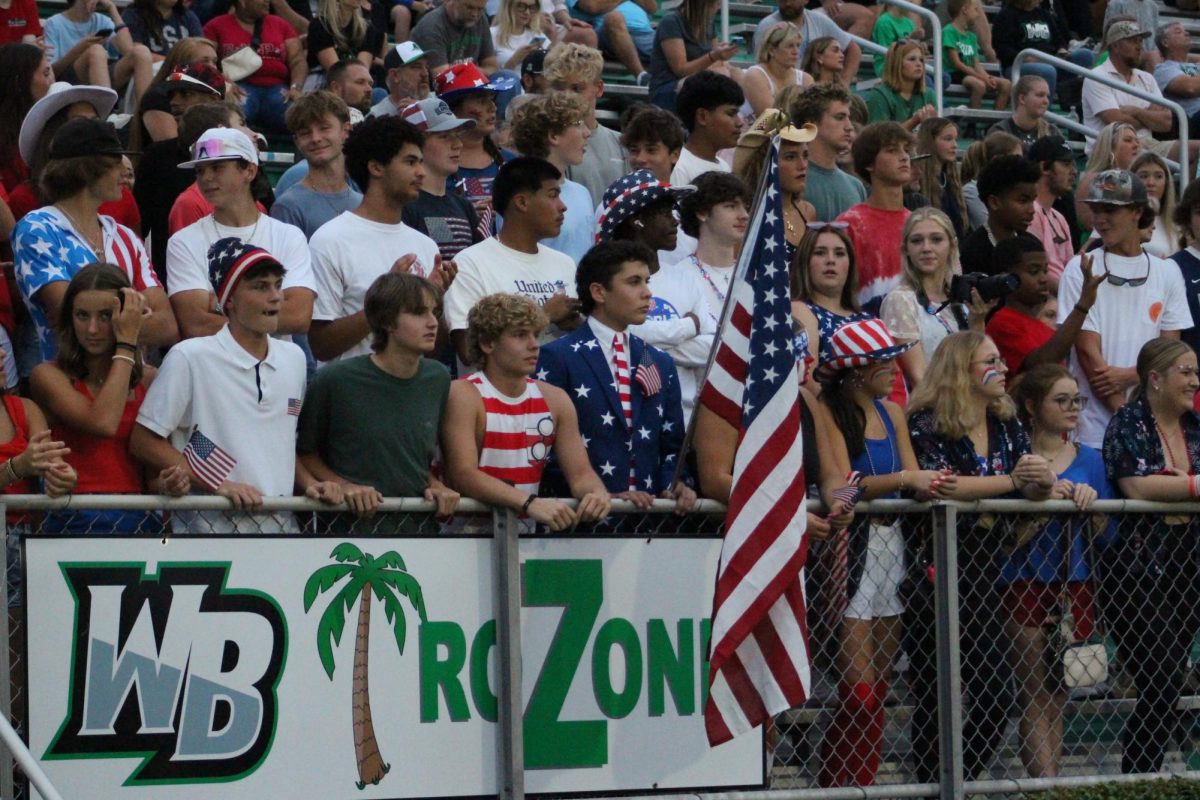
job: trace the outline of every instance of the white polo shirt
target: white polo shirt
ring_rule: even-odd
[[[1147,101],[1101,84],[1095,81],[1084,79],[1082,91],[1082,102],[1084,114],[1084,124],[1097,131],[1106,124],[1097,116],[1101,111],[1115,110],[1122,106],[1133,106],[1139,108],[1148,108],[1151,104]],[[1152,75],[1139,69],[1133,69],[1130,80],[1126,81],[1123,75],[1116,70],[1110,59],[1092,69],[1093,73],[1107,77],[1158,97],[1162,97],[1162,93]],[[1095,141],[1094,137],[1089,137],[1086,141],[1086,148],[1089,153]],[[1149,131],[1144,128],[1139,128],[1137,133],[1149,135]]]
[[[267,356],[261,363],[235,341],[227,324],[215,335],[184,340],[170,349],[139,411],[137,422],[160,436],[168,438],[181,453],[196,430],[237,462],[226,479],[258,488],[264,496],[292,496],[294,487],[295,449],[298,414],[305,393],[306,364],[303,352],[293,343],[270,339]],[[273,533],[297,531],[292,514],[256,514],[213,512],[174,514],[176,532],[220,532]]]
[[[166,259],[168,296],[191,290],[213,291],[208,264],[208,250],[219,238],[236,237],[247,243],[263,248],[284,266],[286,271],[282,289],[305,288],[317,293],[317,284],[314,277],[307,239],[300,228],[273,218],[263,212],[254,225],[241,227],[219,225],[211,214],[176,232],[168,241]]]
[[[323,225],[314,233],[309,243],[318,293],[313,314],[314,321],[333,321],[363,311],[366,291],[379,276],[390,271],[396,260],[409,253],[417,257],[409,273],[428,278],[435,267],[435,260],[440,251],[436,242],[426,235],[403,223],[393,224],[374,222],[347,210]],[[371,353],[369,336],[338,357],[344,359]]]

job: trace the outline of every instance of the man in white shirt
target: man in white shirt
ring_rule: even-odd
[[[731,172],[730,165],[717,157],[718,152],[736,146],[743,125],[740,109],[744,101],[744,94],[736,82],[725,76],[706,70],[687,78],[678,92],[676,103],[677,112],[688,132],[688,137],[671,175],[671,184],[678,186],[691,184],[698,175],[711,171]]]
[[[293,343],[273,339],[284,307],[284,266],[268,252],[232,236],[215,242],[208,255],[210,282],[217,310],[229,321],[214,334],[185,340],[170,350],[140,409],[130,440],[130,453],[157,471],[177,466],[187,472],[192,488],[228,498],[238,512],[175,512],[172,519],[175,532],[259,533],[298,532],[298,526],[291,514],[247,513],[261,507],[264,496],[291,496],[297,485],[309,496],[336,504],[343,499],[338,484],[319,482],[296,470],[295,445],[297,423],[305,388],[305,354]]]
[[[1173,113],[1166,108],[1091,80],[1084,80],[1082,99],[1085,125],[1096,130],[1112,122],[1124,122],[1134,126],[1144,149],[1148,149],[1161,156],[1178,160],[1180,151],[1178,141],[1161,141],[1154,138],[1153,133],[1166,133],[1172,129]],[[1109,52],[1109,59],[1093,69],[1092,73],[1123,83],[1153,96],[1162,97],[1162,93],[1153,76],[1140,69],[1144,56],[1141,42],[1152,33],[1141,29],[1133,20],[1114,21],[1105,32],[1105,44]],[[1194,140],[1189,143],[1190,153],[1193,160],[1200,152],[1200,143]],[[1089,152],[1095,139],[1088,139]]]
[[[1127,401],[1126,392],[1138,382],[1135,366],[1142,345],[1159,336],[1175,338],[1193,325],[1180,269],[1175,262],[1151,256],[1142,249],[1140,231],[1145,216],[1154,217],[1149,209],[1145,185],[1127,170],[1107,170],[1096,175],[1085,200],[1093,212],[1095,230],[1104,245],[1091,253],[1094,274],[1108,276],[1097,292],[1095,304],[1089,309],[1075,346],[1071,367],[1086,403],[1081,410],[1077,440],[1099,450],[1112,413]],[[1080,299],[1083,279],[1080,255],[1069,261],[1059,282],[1058,321],[1062,325]]]
[[[234,128],[215,128],[204,132],[193,146],[193,160],[179,164],[180,168],[195,168],[200,192],[213,207],[213,213],[178,231],[168,240],[166,261],[168,293],[183,338],[214,335],[225,325],[225,317],[214,304],[214,295],[208,276],[208,255],[210,246],[220,239],[234,237],[262,248],[273,255],[285,268],[283,304],[274,334],[305,333],[310,324],[316,292],[306,237],[298,227],[273,219],[259,209],[250,190],[258,169],[257,149],[245,134]]]
[[[422,149],[425,137],[410,123],[396,116],[371,117],[352,131],[344,147],[347,174],[364,190],[362,204],[325,224],[312,237],[311,248],[319,294],[309,338],[314,356],[321,361],[370,354],[369,327],[362,307],[367,290],[378,276],[392,270],[429,278],[440,284],[444,280],[438,246],[431,238],[402,223],[404,206],[418,199],[424,177]]]
[[[566,207],[560,197],[562,172],[552,164],[539,158],[517,157],[501,165],[493,186],[493,202],[496,211],[504,216],[504,225],[496,236],[465,249],[456,258],[457,276],[447,291],[443,303],[445,321],[460,359],[467,364],[466,333],[469,311],[481,297],[501,292],[526,296],[542,305],[551,324],[543,336],[549,341],[578,327],[582,320],[575,294],[575,263],[571,258],[540,243],[544,239],[557,237],[563,222]]]

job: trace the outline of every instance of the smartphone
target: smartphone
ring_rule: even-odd
[[[531,40],[531,44],[537,45],[539,47],[543,45],[548,39],[544,36],[536,36]]]
[[[108,29],[104,29],[97,31],[94,35],[102,39],[106,39],[112,36],[114,32],[114,30],[110,28]]]

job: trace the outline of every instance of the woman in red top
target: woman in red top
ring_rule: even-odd
[[[40,364],[31,375],[31,392],[46,408],[55,432],[71,448],[67,460],[84,478],[77,486],[78,494],[142,494],[146,484],[141,467],[128,453],[128,439],[146,391],[156,372],[142,362],[138,341],[146,307],[144,297],[133,289],[124,271],[110,264],[92,264],[80,270],[67,286],[57,327],[59,346],[57,361]],[[74,512],[50,515],[46,523],[47,531],[98,532],[161,532],[161,521],[156,515],[139,512]],[[189,489],[187,476],[178,466],[164,470],[153,483],[165,494],[182,495]]]

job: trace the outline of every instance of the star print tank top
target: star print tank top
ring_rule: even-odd
[[[500,392],[480,370],[464,379],[475,385],[482,398],[486,414],[485,430],[479,456],[479,468],[485,473],[529,493],[537,493],[544,468],[555,438],[555,425],[549,408],[535,380],[529,378],[520,397],[510,397]]]

